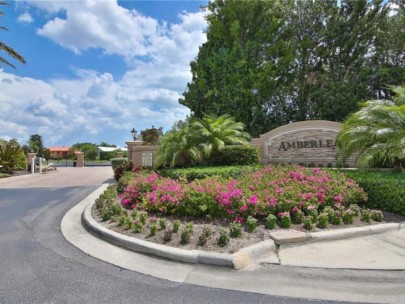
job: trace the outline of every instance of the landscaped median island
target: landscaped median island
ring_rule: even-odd
[[[160,173],[149,170],[144,170],[125,164],[125,170],[116,170],[116,178],[120,181],[107,189],[96,202],[93,212],[93,217],[111,230],[140,239],[179,248],[228,253],[234,253],[241,249],[253,244],[270,239],[270,234],[276,230],[291,229],[302,231],[314,231],[362,226],[383,222],[383,212],[367,209],[367,195],[357,183],[340,172],[326,171],[316,168],[308,168],[291,165],[271,165],[259,167],[239,167],[196,169],[187,169],[183,175],[179,169]]]

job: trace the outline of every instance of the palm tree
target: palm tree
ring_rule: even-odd
[[[371,100],[361,104],[362,108],[357,112],[349,116],[343,124],[343,127],[337,138],[340,151],[340,157],[343,161],[355,152],[359,155],[357,161],[360,166],[365,165],[372,165],[380,163],[393,165],[404,172],[403,163],[405,160],[405,85],[389,87],[395,94],[392,100]]]
[[[157,154],[157,158],[156,165],[159,166],[164,165],[168,165],[171,167],[179,166],[182,167],[190,165],[194,165],[198,163],[202,160],[202,153],[195,144],[195,140],[189,130],[188,126],[179,129],[175,129],[170,131],[160,138],[158,143],[159,147]]]
[[[209,158],[212,153],[223,149],[227,145],[238,144],[236,145],[248,144],[251,136],[246,132],[244,132],[244,124],[239,122],[235,122],[234,118],[226,114],[218,117],[210,115],[206,116],[201,119],[195,118],[191,121],[191,128],[194,138],[198,138],[200,148],[202,149],[205,158]]]
[[[8,55],[24,64],[26,63],[25,59],[18,53],[12,48],[4,43],[0,41],[0,51],[6,52]],[[15,68],[16,67],[7,60],[0,56],[0,63],[6,64],[7,65],[13,68]],[[8,2],[4,1],[0,1],[0,5],[8,5]],[[6,27],[2,26],[0,26],[0,30],[8,30]],[[0,9],[0,16],[2,16],[4,14]]]

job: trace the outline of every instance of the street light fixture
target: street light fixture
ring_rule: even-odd
[[[133,128],[130,133],[131,133],[132,136],[134,141],[138,140],[137,139],[137,131]]]

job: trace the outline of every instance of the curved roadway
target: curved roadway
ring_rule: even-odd
[[[111,181],[112,168],[100,167],[92,168],[59,168],[57,172],[33,176],[29,175],[0,181],[0,304],[36,303],[188,303],[313,303],[313,300],[279,297],[236,291],[225,290],[168,281],[152,277],[117,267],[89,256],[66,241],[60,230],[61,219],[67,211],[95,190],[103,183]],[[295,273],[309,280],[324,280],[326,272],[321,270],[309,271],[305,269],[294,268]],[[282,273],[293,271],[287,267],[268,266],[269,272],[283,280]],[[331,286],[341,279],[350,280],[351,276],[347,276],[347,272],[342,271],[332,274]],[[342,303],[340,302],[322,301],[322,303]],[[374,284],[375,278],[369,280]],[[386,279],[392,278],[390,273]],[[391,280],[396,280],[395,275]],[[287,279],[286,284],[290,284]]]

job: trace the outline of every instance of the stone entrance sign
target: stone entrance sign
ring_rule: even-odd
[[[336,138],[337,134],[341,129],[341,124],[336,122],[320,120],[315,120],[311,121],[305,121],[288,124],[275,129],[257,138],[252,139],[252,144],[261,147],[261,163],[278,162],[304,163],[306,164],[313,163],[317,165],[321,164],[336,163]],[[353,159],[349,159],[349,165],[353,165]]]
[[[152,167],[153,165],[153,153],[151,152],[145,152],[147,153],[142,153],[142,167]]]

